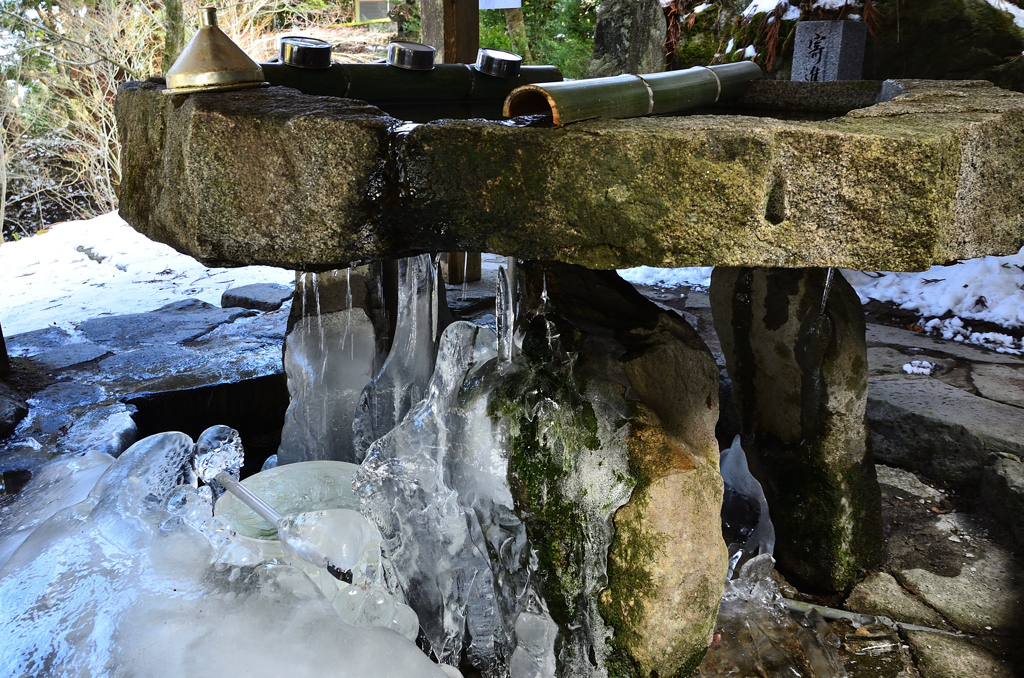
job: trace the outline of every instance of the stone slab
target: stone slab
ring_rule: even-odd
[[[867,412],[871,440],[876,459],[887,464],[913,469],[933,478],[955,485],[978,483],[985,466],[999,454],[1024,455],[1024,410],[976,396],[936,379],[916,379],[912,380],[870,380],[869,385]]]
[[[137,230],[211,265],[266,264],[301,270],[328,270],[359,260],[426,251],[487,251],[532,260],[556,260],[601,269],[635,266],[837,266],[865,270],[920,270],[950,259],[1017,252],[1024,240],[1024,95],[977,82],[905,81],[897,98],[829,120],[788,120],[750,115],[694,115],[626,120],[594,120],[557,128],[520,121],[446,120],[409,126],[357,101],[305,95],[282,87],[166,98],[154,82],[123,84],[116,107],[123,150],[120,214]],[[759,84],[767,91],[812,83]]]
[[[992,351],[982,347],[944,339],[889,326],[866,324],[866,339],[868,346],[889,346],[901,348],[915,348],[927,352],[926,355],[941,353],[949,357],[965,359],[974,362],[1001,364],[1024,367],[1024,357]]]
[[[963,678],[967,677],[1006,678],[1013,678],[1016,674],[1012,665],[994,656],[983,648],[974,643],[970,639],[920,631],[909,631],[904,634],[915,658],[922,678]]]
[[[1014,368],[1006,365],[980,364],[972,367],[971,375],[974,386],[983,397],[1017,407],[1024,408],[1024,368]]]
[[[196,299],[186,299],[166,305],[152,312],[93,318],[80,324],[79,328],[88,339],[98,344],[128,346],[163,344],[178,344],[197,339],[221,325],[234,320],[250,312],[244,309],[222,309]]]
[[[229,289],[222,294],[221,307],[226,308],[236,307],[264,311],[274,311],[280,308],[293,294],[293,288],[273,283],[257,283]]]
[[[866,614],[886,616],[896,621],[944,629],[948,626],[940,615],[910,594],[888,573],[880,572],[869,577],[855,587],[846,601],[845,606],[849,610]]]

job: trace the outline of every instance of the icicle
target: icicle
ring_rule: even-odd
[[[509,281],[504,267],[499,267],[497,282],[496,299],[496,320],[498,339],[498,349],[499,359],[503,365],[511,362],[515,355],[514,324],[515,319],[514,308]]]
[[[468,291],[468,267],[469,253],[464,251],[463,256],[463,274],[462,293],[461,300],[463,301],[466,299]]]
[[[825,314],[827,302],[833,281],[834,273],[834,268],[829,267],[827,271],[820,310],[821,315]]]

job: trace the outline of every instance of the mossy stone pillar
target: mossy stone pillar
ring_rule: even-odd
[[[880,496],[866,433],[867,364],[863,314],[858,296],[837,270],[826,292],[829,269],[715,268],[710,293],[715,326],[721,340],[741,422],[743,444],[751,470],[764,487],[777,537],[775,556],[782,571],[802,584],[823,590],[839,591],[851,586],[859,570],[878,564],[882,549]]]

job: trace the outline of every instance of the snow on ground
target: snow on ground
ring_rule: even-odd
[[[619,275],[630,283],[658,287],[670,288],[682,286],[706,290],[710,284],[712,267],[672,268],[659,268],[643,266],[634,268],[619,270]]]
[[[294,272],[271,267],[209,268],[165,245],[153,242],[130,227],[115,212],[89,220],[56,224],[44,233],[17,241],[0,244],[0,324],[6,337],[54,325],[71,330],[74,324],[96,316],[150,311],[183,298],[196,298],[219,306],[222,293],[229,288],[257,282],[294,283]]]
[[[978,344],[1000,352],[1017,354],[1024,353],[1024,342],[1010,335],[997,332],[975,332],[970,321],[986,321],[1010,329],[1024,328],[1024,248],[1016,254],[1002,257],[990,256],[967,260],[948,266],[935,266],[924,272],[910,273],[843,271],[844,275],[857,291],[863,304],[872,299],[892,303],[900,308],[917,312],[922,317],[921,326],[927,332],[948,339]],[[687,286],[705,290],[710,283],[711,267],[673,269],[639,267],[619,271],[621,276],[632,283],[664,288]]]

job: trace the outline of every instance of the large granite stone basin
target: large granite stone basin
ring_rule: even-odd
[[[307,270],[335,269],[355,261],[427,251],[487,251],[536,260],[558,260],[594,268],[711,265],[796,267],[835,266],[866,270],[920,270],[951,259],[1016,252],[1024,243],[1024,95],[995,88],[986,82],[904,81],[847,83],[760,82],[728,110],[675,117],[588,121],[556,129],[541,123],[447,120],[411,126],[357,100],[305,95],[284,87],[168,98],[157,81],[122,85],[116,106],[122,145],[121,215],[138,230],[210,265],[264,264]]]

